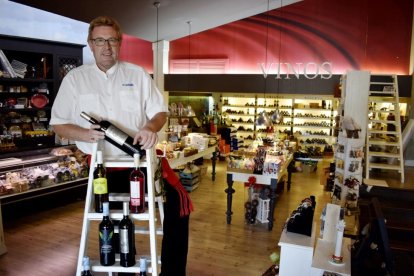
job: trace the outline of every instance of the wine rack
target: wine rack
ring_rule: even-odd
[[[338,100],[331,96],[286,95],[268,96],[255,94],[243,96],[232,96],[222,95],[223,101],[221,110],[237,130],[237,137],[246,141],[251,141],[259,137],[264,137],[266,134],[266,127],[254,125],[259,114],[264,111],[271,116],[278,105],[278,107],[283,116],[283,121],[274,125],[275,132],[293,134],[298,140],[299,144],[303,147],[316,146],[323,147],[327,145],[331,145],[335,142],[334,133],[335,123],[334,119],[337,114],[337,110]]]
[[[155,197],[154,189],[155,187],[154,179],[156,164],[157,160],[153,149],[146,150],[146,160],[140,162],[140,167],[147,167],[147,191],[146,200],[149,208],[144,213],[136,214],[130,214],[131,220],[148,221],[148,227],[142,228],[135,228],[135,235],[149,234],[149,245],[150,255],[149,266],[147,271],[153,275],[159,275],[159,259],[156,236],[163,233],[162,228],[156,228],[155,200],[157,200],[161,223],[163,220],[163,205],[161,197]],[[76,275],[81,276],[83,257],[88,254],[89,237],[91,230],[95,230],[95,235],[98,236],[98,229],[91,227],[91,221],[101,221],[103,217],[103,213],[95,213],[93,201],[94,196],[93,191],[93,171],[96,165],[96,160],[97,144],[94,143],[88,182],[87,194],[85,204],[82,232],[78,258]],[[110,266],[104,266],[100,265],[99,260],[95,260],[91,257],[91,270],[95,272],[107,272],[110,276],[113,272],[136,273],[140,273],[139,258],[140,256],[136,256],[138,259],[135,265],[131,267],[124,267],[120,266],[119,258],[119,254],[116,254],[116,260],[114,265]],[[107,168],[130,168],[134,167],[134,162],[132,157],[126,156],[116,157],[104,156],[104,166]],[[109,193],[109,201],[115,201],[122,202],[129,201],[129,194]],[[110,219],[120,220],[123,217],[122,212],[118,211],[110,210]],[[94,248],[98,252],[98,248]]]

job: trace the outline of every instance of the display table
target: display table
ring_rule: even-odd
[[[311,276],[322,276],[325,272],[329,272],[338,274],[344,276],[351,276],[351,253],[350,255],[351,239],[349,238],[343,238],[342,250],[343,262],[341,265],[331,263],[330,261],[332,256],[335,250],[335,243],[333,242],[318,239],[316,246],[313,260],[312,265]]]
[[[279,275],[282,276],[288,276],[299,275],[303,276],[311,274],[311,269],[313,254],[315,239],[316,225],[317,224],[313,223],[312,228],[312,232],[311,236],[287,232],[286,228],[283,230],[278,244],[281,248],[280,258]]]
[[[288,174],[288,180],[287,182],[288,190],[290,189],[291,181],[291,176],[292,170],[290,165],[293,158],[291,154],[289,157],[280,169],[277,174],[269,175],[261,175],[250,173],[244,173],[227,171],[227,183],[228,187],[225,191],[227,194],[227,224],[231,224],[232,208],[232,196],[235,191],[233,188],[233,183],[234,181],[243,183],[248,182],[250,176],[256,177],[256,183],[270,186],[270,196],[269,194],[270,202],[269,206],[268,231],[272,230],[273,227],[274,213],[276,194],[276,190],[278,182],[284,175]]]
[[[176,158],[169,160],[168,161],[170,165],[171,168],[176,168],[179,166],[187,164],[189,162],[191,162],[202,157],[207,156],[212,154],[212,159],[211,157],[212,163],[212,181],[215,181],[215,173],[216,175],[215,169],[217,157],[217,147],[215,144],[214,146],[208,147],[206,150],[198,152],[197,154],[191,155],[186,157]]]

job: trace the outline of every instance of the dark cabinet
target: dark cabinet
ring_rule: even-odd
[[[72,69],[82,64],[82,52],[84,45],[4,35],[0,35],[0,48],[8,61],[17,70],[12,70],[18,77],[9,77],[10,66],[7,70],[4,61],[0,63],[3,74],[0,78],[0,156],[6,156],[18,152],[51,147],[55,147],[55,136],[49,126],[51,108],[63,77]]]

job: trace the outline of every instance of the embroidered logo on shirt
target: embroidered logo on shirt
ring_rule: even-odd
[[[122,86],[131,87],[135,86],[134,85],[133,83],[123,83]]]

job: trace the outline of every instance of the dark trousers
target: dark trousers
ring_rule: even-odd
[[[161,272],[160,276],[186,276],[186,270],[188,247],[189,225],[189,216],[180,217],[180,200],[177,191],[168,184],[165,184],[166,196],[166,201],[164,204],[164,213],[163,234],[161,258]]]

